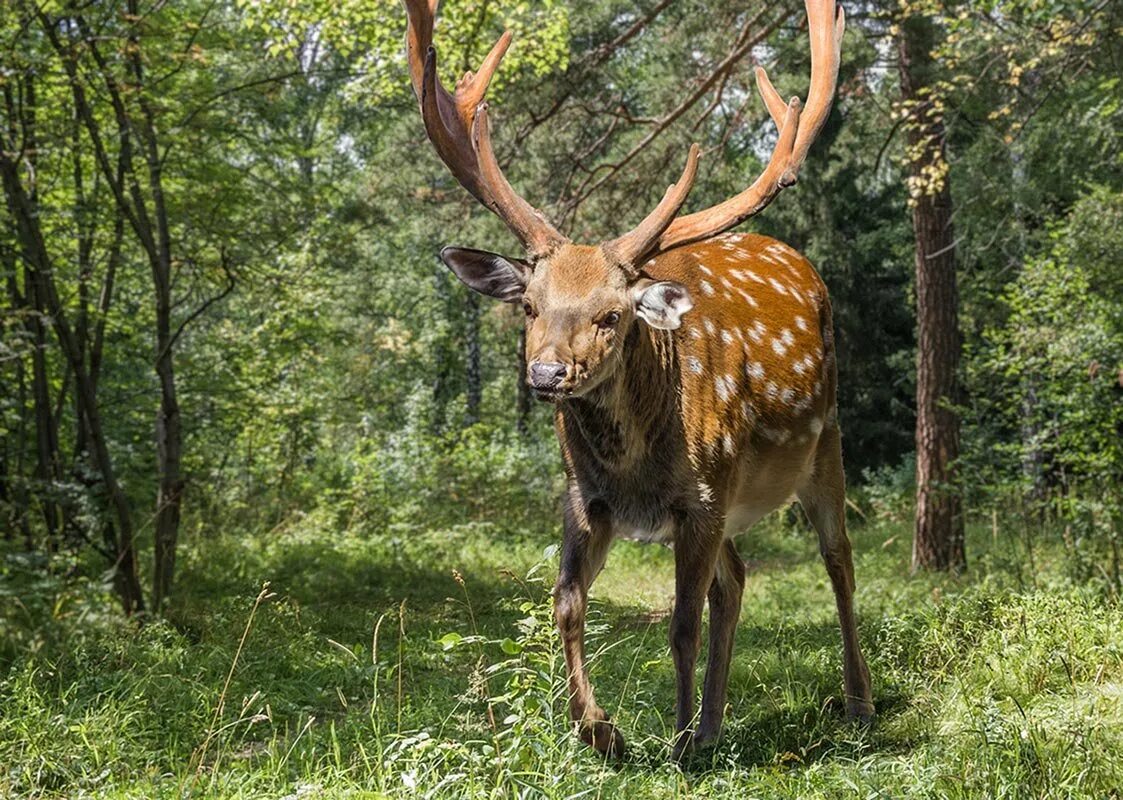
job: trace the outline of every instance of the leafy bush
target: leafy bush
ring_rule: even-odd
[[[984,484],[996,498],[1013,498],[1019,508],[1028,508],[1040,521],[1057,520],[1071,552],[1084,562],[1101,554],[1081,554],[1085,542],[1111,548],[1115,585],[1119,584],[1119,520],[1123,505],[1120,483],[1123,478],[1123,310],[1115,295],[1117,287],[1102,280],[1103,264],[1107,258],[1123,259],[1118,237],[1104,239],[1099,250],[1092,248],[1082,227],[1091,203],[1120,208],[1121,196],[1094,191],[1053,234],[1049,251],[1027,262],[1001,296],[1004,320],[987,328],[968,365],[968,380],[972,388],[967,447],[961,471],[975,491]],[[1103,250],[1120,250],[1109,257]]]

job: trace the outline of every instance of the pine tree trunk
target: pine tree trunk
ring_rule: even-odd
[[[917,362],[916,403],[917,502],[912,559],[912,569],[961,570],[966,565],[962,508],[953,472],[959,453],[959,418],[952,405],[958,400],[958,372],[961,344],[958,328],[958,302],[951,194],[946,172],[939,178],[941,168],[945,165],[943,120],[930,101],[934,67],[931,54],[938,33],[931,20],[916,15],[904,21],[898,43],[902,98],[916,121],[908,127],[913,227],[916,243]]]

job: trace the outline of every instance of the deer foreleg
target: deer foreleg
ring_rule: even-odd
[[[709,589],[710,623],[710,642],[699,726],[694,738],[697,745],[711,743],[717,739],[722,727],[736,626],[738,621],[745,580],[745,566],[733,542],[726,539],[721,549],[714,578]]]
[[[676,724],[677,737],[673,749],[673,757],[679,759],[693,748],[692,729],[694,721],[695,667],[700,646],[702,614],[708,590],[714,578],[717,559],[722,543],[721,526],[704,520],[697,520],[687,517],[680,521],[675,537],[675,604],[671,620],[670,643],[677,677]]]
[[[608,719],[608,715],[597,704],[586,672],[584,639],[588,592],[589,587],[603,566],[612,538],[607,512],[594,507],[586,508],[572,491],[566,510],[560,569],[554,592],[555,617],[566,661],[569,690],[569,709],[571,718],[578,726],[582,740],[604,754],[619,757],[624,751],[624,739]]]

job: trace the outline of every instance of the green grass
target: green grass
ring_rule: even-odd
[[[879,718],[868,730],[844,721],[840,699],[840,648],[830,588],[810,533],[774,520],[739,543],[752,567],[737,638],[725,735],[717,747],[680,768],[667,760],[674,678],[666,641],[666,617],[672,594],[671,552],[658,546],[618,544],[596,586],[590,617],[593,680],[600,700],[623,728],[631,751],[623,764],[605,764],[577,741],[564,720],[564,670],[551,625],[548,589],[555,570],[551,533],[519,537],[479,522],[452,530],[402,530],[372,539],[337,531],[329,521],[309,518],[255,536],[197,532],[185,546],[173,618],[138,629],[123,621],[98,581],[45,579],[13,552],[5,555],[0,625],[0,797],[590,797],[642,798],[683,797],[1123,797],[1123,613],[1098,587],[1070,581],[1057,554],[1039,548],[1030,570],[1023,553],[982,531],[971,532],[972,569],[964,578],[907,575],[908,526],[874,525],[854,529],[861,634],[873,676]]]

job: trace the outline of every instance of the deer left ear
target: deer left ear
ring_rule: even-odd
[[[632,291],[637,315],[653,327],[666,330],[675,330],[681,326],[682,316],[693,308],[693,302],[685,285],[671,281],[642,281],[633,287]]]
[[[518,259],[509,259],[494,253],[452,246],[443,248],[439,257],[465,285],[477,292],[510,303],[520,302],[528,279],[529,267]]]

